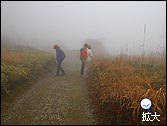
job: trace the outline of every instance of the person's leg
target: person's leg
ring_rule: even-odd
[[[84,73],[84,61],[81,60],[82,64],[81,69],[81,75],[85,74]]]
[[[88,65],[86,61],[85,60],[84,67],[84,79],[86,77]]]
[[[57,62],[57,74],[55,75],[59,76],[60,66],[60,62]]]
[[[64,76],[65,74],[65,73],[62,67],[61,66],[62,60],[60,63],[60,69],[63,74]]]

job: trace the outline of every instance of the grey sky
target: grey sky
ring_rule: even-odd
[[[147,26],[146,31],[146,49],[151,50],[149,49],[155,50],[158,44],[162,46],[162,45],[166,43],[166,38],[161,37],[166,30],[166,2],[148,2],[150,1],[144,2],[140,1],[135,2],[121,1],[117,2],[107,1],[103,2],[93,1],[77,1],[79,2],[71,1],[55,1],[44,2],[40,1],[32,2],[18,2],[1,2],[1,35],[5,34],[9,34],[17,38],[24,39],[28,41],[40,41],[44,45],[51,46],[57,40],[61,40],[65,42],[67,47],[75,49],[80,48],[80,41],[89,38],[97,38],[104,37],[105,42],[103,43],[107,50],[109,50],[112,52],[117,52],[122,50],[126,48],[127,42],[129,46],[134,51],[142,44],[144,31],[144,24],[148,25]]]

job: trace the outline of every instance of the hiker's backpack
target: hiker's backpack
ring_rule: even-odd
[[[80,59],[82,60],[86,60],[87,58],[87,49],[81,48],[80,51]]]

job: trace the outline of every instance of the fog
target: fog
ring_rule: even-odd
[[[131,53],[135,53],[140,51],[140,47],[143,43],[144,31],[144,26],[146,23],[145,44],[145,48],[147,52],[151,51],[155,51],[158,45],[162,47],[164,44],[166,48],[166,1],[157,2],[146,1],[148,2],[140,1],[131,2],[125,1],[126,2],[120,1],[116,2],[108,1],[77,1],[79,2],[71,1],[52,1],[47,2],[37,1],[23,2],[13,1],[15,2],[7,1],[1,1],[1,36],[10,36],[14,40],[19,40],[25,43],[33,46],[38,47],[52,48],[56,42],[60,43],[60,42],[64,43],[64,48],[71,49],[80,49],[81,45],[81,41],[89,39],[103,39],[102,44],[108,53],[109,52],[113,54],[125,51],[128,47]]]

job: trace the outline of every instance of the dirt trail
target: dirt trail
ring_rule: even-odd
[[[66,76],[60,77],[53,77],[56,72],[56,66],[54,66],[51,73],[50,73],[45,77],[37,83],[29,90],[22,95],[18,99],[12,106],[6,113],[1,113],[1,124],[47,124],[74,125],[74,124],[81,125],[96,124],[95,118],[94,117],[92,113],[92,108],[88,100],[87,90],[84,79],[80,76],[80,66],[81,64],[78,55],[74,54],[68,55],[71,53],[67,53],[65,61],[63,64],[63,67],[66,72]]]

